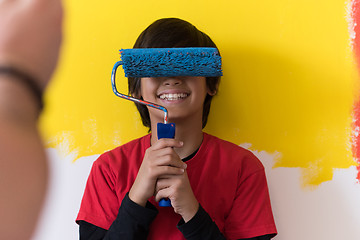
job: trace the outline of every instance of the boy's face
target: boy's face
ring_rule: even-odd
[[[203,104],[207,94],[211,94],[206,84],[206,77],[158,77],[152,78],[141,78],[141,95],[145,101],[148,101],[163,106],[168,110],[169,116],[169,120],[174,122],[179,119],[189,117],[200,116],[200,121],[202,121]],[[152,108],[148,108],[151,121],[162,122],[164,116],[162,112]]]

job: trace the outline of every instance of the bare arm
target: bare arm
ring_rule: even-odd
[[[13,83],[11,77],[0,76],[0,182],[0,190],[1,194],[0,203],[0,210],[1,214],[0,223],[1,233],[5,234],[4,239],[29,239],[30,235],[34,229],[46,190],[47,170],[45,155],[41,141],[36,128],[36,120],[37,108],[33,101],[32,96],[26,89]]]
[[[0,222],[0,231],[4,239],[29,239],[36,225],[38,217],[46,190],[47,170],[45,152],[37,128],[37,119],[40,110],[34,94],[20,78],[11,74],[0,73],[0,190],[1,194],[0,206],[1,217]],[[56,66],[61,40],[61,28],[62,10],[60,0],[0,0],[0,67],[12,67],[24,72],[36,80],[35,84],[42,90],[45,88]]]

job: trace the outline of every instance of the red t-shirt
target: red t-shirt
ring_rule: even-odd
[[[272,213],[264,168],[260,161],[249,151],[234,144],[204,133],[203,141],[196,155],[191,159],[187,161],[187,172],[194,194],[201,205],[210,216],[227,239],[234,239],[247,238],[276,233],[276,229]],[[88,180],[78,216],[76,220],[83,220],[102,228],[108,229],[117,216],[120,205],[125,195],[130,189],[136,177],[146,149],[150,147],[150,134],[104,153],[94,163]],[[176,226],[181,218],[171,207],[157,207],[159,211],[157,216],[151,225],[148,239],[171,239],[185,239]],[[158,206],[152,197],[149,201],[156,206]]]

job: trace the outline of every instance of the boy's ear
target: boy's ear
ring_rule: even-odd
[[[208,92],[207,93],[211,96],[215,96],[217,92],[216,90],[212,91],[208,90]]]
[[[207,93],[211,96],[215,96],[216,95],[218,90],[219,84],[217,84],[215,89],[214,90],[210,90],[209,86],[207,89]]]
[[[131,96],[138,99],[141,99],[141,91],[137,91],[133,93],[131,93]]]

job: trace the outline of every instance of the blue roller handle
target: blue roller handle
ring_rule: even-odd
[[[158,139],[165,138],[174,138],[175,134],[175,124],[173,123],[167,123],[169,124],[162,123],[158,123],[157,126],[157,133]],[[159,206],[162,207],[171,207],[171,201],[168,199],[161,199],[159,202]]]

